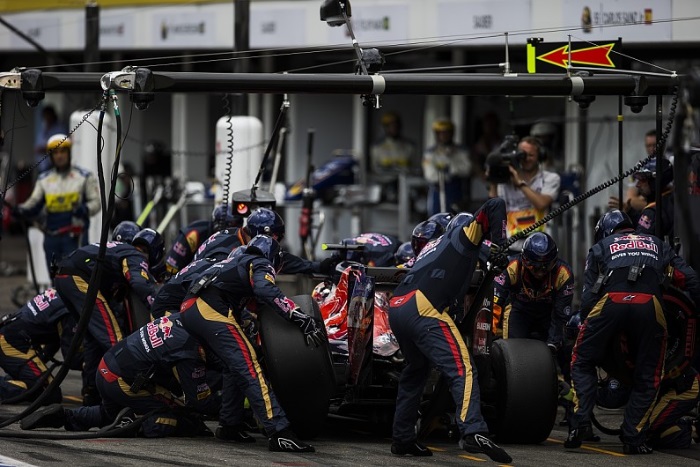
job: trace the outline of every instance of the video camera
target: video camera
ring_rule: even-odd
[[[511,177],[509,166],[519,169],[521,162],[525,159],[526,155],[524,151],[520,150],[518,146],[519,139],[517,135],[512,134],[506,136],[504,140],[498,149],[487,156],[486,165],[487,181],[494,183],[507,183]]]

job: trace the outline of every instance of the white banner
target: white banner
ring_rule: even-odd
[[[306,13],[303,6],[296,8],[272,8],[262,4],[256,4],[254,9],[251,5],[250,13],[249,38],[251,48],[290,47],[301,47],[306,46]]]
[[[454,1],[442,1],[438,2],[437,22],[436,29],[438,36],[445,38],[445,43],[463,39],[454,45],[465,45],[472,42],[476,45],[483,44],[505,44],[503,33],[531,29],[531,0],[502,0],[466,2]],[[523,43],[523,39],[516,39]]]
[[[56,15],[47,15],[38,11],[37,13],[30,13],[13,15],[9,22],[17,29],[47,50],[60,50],[61,46],[60,34],[61,28],[59,17]],[[13,32],[6,30],[5,34],[10,34],[10,39],[9,44],[11,49],[18,50],[36,50],[34,46]]]
[[[122,9],[116,10],[102,9],[100,13],[100,35],[99,33],[100,48],[105,49],[130,49],[135,46],[134,35],[134,23],[137,10],[131,9]]]
[[[404,4],[369,6],[365,4],[352,4],[352,10],[351,25],[355,36],[360,46],[364,47],[372,43],[381,43],[385,44],[405,42],[409,37],[409,7]],[[351,44],[348,28],[344,25],[339,27],[328,27],[328,45]]]
[[[215,22],[216,18],[214,14],[209,12],[194,12],[192,13],[183,13],[153,14],[151,19],[152,41],[153,45],[158,48],[203,48],[216,46]]]
[[[623,45],[627,42],[649,42],[670,41],[672,37],[672,22],[657,22],[671,19],[671,0],[607,0],[603,1],[577,0],[564,0],[562,11],[562,20],[561,24],[565,27],[578,27],[577,31],[570,32],[575,36],[574,40],[586,40],[591,41],[606,40],[612,37],[621,37]]]

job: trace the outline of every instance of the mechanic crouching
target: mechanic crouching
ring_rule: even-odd
[[[632,222],[626,214],[614,209],[601,217],[595,228],[595,242],[587,256],[582,297],[581,314],[586,317],[573,350],[571,373],[574,392],[574,410],[570,420],[568,437],[564,444],[565,448],[578,448],[591,434],[591,413],[595,403],[597,380],[596,365],[602,362],[610,345],[623,332],[627,337],[630,355],[634,363],[632,392],[624,413],[621,438],[625,454],[651,454],[653,450],[646,441],[653,405],[656,401],[663,373],[667,335],[667,325],[662,306],[664,283],[671,283],[688,291],[695,302],[700,304],[700,283],[695,273],[675,252],[669,244],[654,236],[635,234]]]
[[[182,326],[178,313],[163,317],[145,325],[119,342],[106,352],[99,365],[96,377],[97,388],[103,400],[101,405],[68,409],[57,403],[35,412],[22,420],[21,429],[51,428],[65,427],[68,431],[86,431],[94,427],[106,427],[110,422],[123,423],[134,420],[136,416],[148,415],[141,425],[141,433],[144,437],[153,438],[171,436],[194,436],[202,434],[212,436],[210,432],[196,414],[216,415],[220,406],[220,397],[213,392],[207,382],[206,360],[203,348]],[[184,395],[184,402],[178,395]]]
[[[0,367],[7,373],[0,378],[0,403],[7,404],[13,400],[17,402],[26,398],[30,390],[43,379],[42,385],[46,387],[51,381],[46,364],[60,347],[65,355],[75,334],[75,321],[54,288],[49,288],[30,300],[15,313],[3,317],[0,323]],[[61,388],[57,387],[51,395],[43,400],[45,404],[62,401]],[[71,369],[80,369],[82,365],[82,355],[77,355],[71,363]],[[40,391],[35,393],[34,398],[39,395]]]
[[[193,280],[190,290],[181,307],[181,314],[184,327],[204,344],[206,349],[215,355],[224,365],[224,384],[219,428],[216,435],[218,439],[249,443],[253,439],[243,428],[243,405],[239,397],[246,396],[253,412],[263,426],[269,438],[268,450],[282,452],[315,452],[314,447],[299,440],[289,427],[290,423],[263,374],[254,349],[242,328],[239,320],[245,309],[255,310],[255,299],[261,300],[275,311],[299,327],[305,336],[307,345],[320,345],[325,336],[321,327],[309,316],[300,311],[295,303],[284,295],[275,283],[276,274],[281,267],[282,253],[278,242],[270,236],[258,235],[249,241],[244,251],[214,265]]]
[[[507,269],[494,279],[494,329],[498,329],[499,316],[503,318],[503,338],[533,338],[546,342],[554,354],[562,347],[564,327],[569,318],[573,296],[574,276],[569,265],[558,256],[558,248],[553,238],[545,232],[535,232],[525,240],[521,254],[515,257],[508,265]]]
[[[393,428],[392,453],[398,455],[431,456],[431,450],[417,442],[415,428],[425,385],[430,374],[431,366],[435,366],[448,380],[456,406],[456,420],[461,435],[460,446],[469,453],[484,453],[497,462],[508,463],[513,460],[505,451],[488,438],[488,428],[481,412],[478,379],[466,345],[451,316],[446,311],[455,300],[465,296],[475,270],[482,241],[486,235],[499,247],[505,243],[505,202],[498,197],[487,201],[475,214],[467,225],[451,229],[422,249],[410,271],[396,289],[390,303],[389,320],[407,363],[400,376]]]
[[[143,229],[134,236],[131,244],[113,241],[107,243],[101,282],[95,302],[87,305],[91,313],[84,339],[83,402],[85,406],[98,405],[100,400],[95,385],[95,376],[98,364],[105,352],[130,332],[127,316],[122,305],[123,298],[128,290],[132,289],[146,307],[150,308],[155,292],[155,279],[150,272],[162,261],[164,249],[163,237],[152,229]],[[58,273],[55,279],[56,289],[61,298],[76,319],[81,316],[87,295],[88,285],[93,271],[97,263],[99,244],[91,244],[76,250],[60,263]]]

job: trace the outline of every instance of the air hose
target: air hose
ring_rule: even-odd
[[[229,202],[229,197],[230,183],[232,168],[234,146],[232,116],[232,111],[228,93],[223,95],[223,104],[225,112],[228,117],[227,122],[227,147],[228,149],[226,157],[226,161],[224,177],[222,189],[222,201],[226,213]]]
[[[64,363],[60,368],[55,378],[51,381],[42,394],[20,413],[0,422],[0,429],[20,420],[36,410],[52,392],[59,387],[70,369],[70,363],[81,345],[83,338],[88,326],[101,281],[105,257],[109,222],[113,214],[114,206],[114,188],[116,184],[116,179],[111,180],[111,189],[109,193],[109,208],[106,201],[105,181],[101,155],[102,130],[109,94],[104,92],[99,106],[100,110],[97,139],[97,171],[103,211],[108,209],[103,219],[98,254],[96,260],[96,265],[91,274],[82,310],[77,325],[75,335],[64,358]],[[118,167],[120,157],[121,141],[121,135],[120,114],[115,104],[115,115],[118,123],[117,128],[117,151],[114,164]],[[78,126],[88,118],[89,114],[85,114]],[[113,101],[116,105],[116,96],[112,89]]]

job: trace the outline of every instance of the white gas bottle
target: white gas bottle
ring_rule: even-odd
[[[263,158],[265,142],[263,138],[263,128],[262,123],[257,117],[243,116],[223,116],[216,123],[216,141],[215,174],[219,187],[215,194],[217,203],[223,201],[224,185],[226,181],[227,163],[230,153],[230,134],[232,135],[233,151],[231,163],[228,188],[229,200],[232,193],[242,190],[251,188],[259,169]]]

